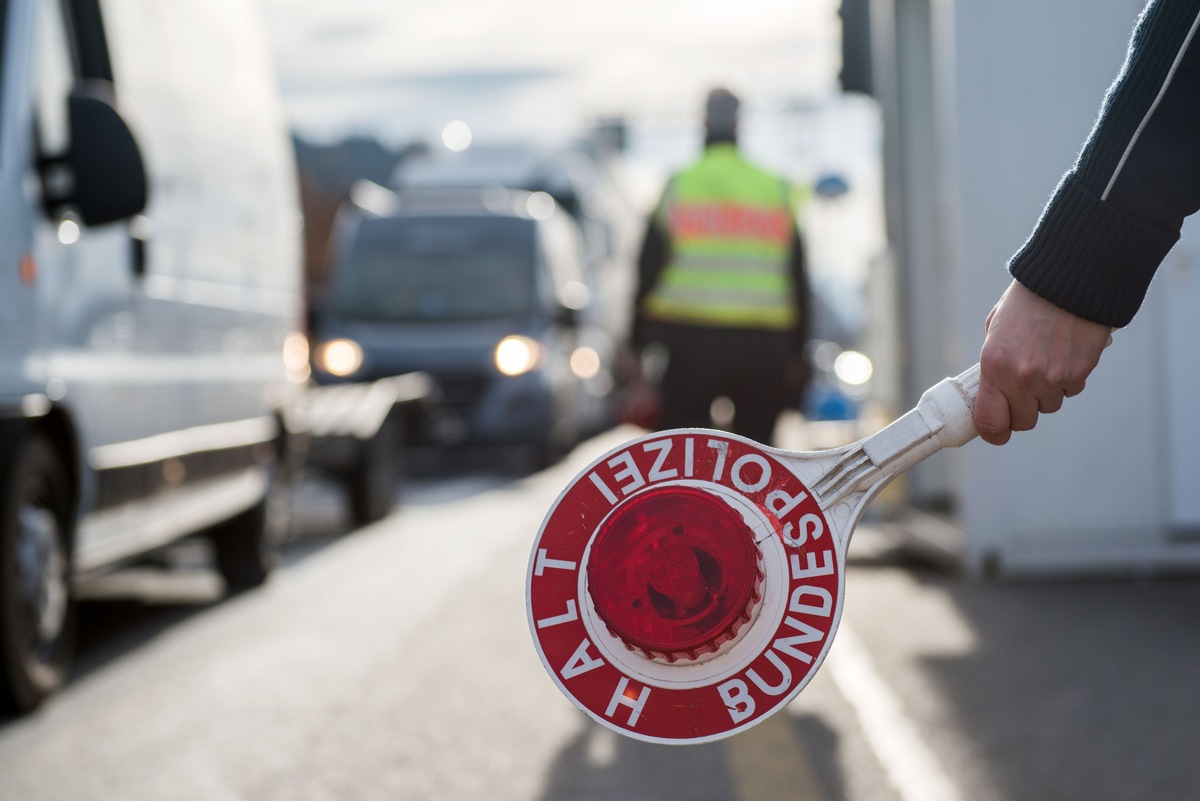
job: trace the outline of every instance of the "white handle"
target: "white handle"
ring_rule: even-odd
[[[957,377],[945,379],[929,389],[922,395],[915,408],[869,438],[863,444],[864,450],[877,468],[894,468],[898,471],[905,470],[945,447],[958,447],[978,436],[973,421],[973,407],[979,383],[979,366],[975,365]]]
[[[927,411],[929,416],[942,422],[942,427],[936,430],[935,435],[942,447],[960,447],[975,438],[978,434],[973,422],[973,410],[980,380],[980,365],[976,364],[956,377],[945,379],[925,392],[917,405],[917,409]]]
[[[978,433],[973,422],[973,410],[979,383],[979,365],[977,364],[958,376],[944,379],[924,393],[914,408],[849,451],[817,483],[814,490],[828,506],[854,493],[865,491],[876,485],[885,484],[898,474],[944,448],[961,446],[975,438]]]

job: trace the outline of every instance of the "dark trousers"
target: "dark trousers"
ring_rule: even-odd
[[[655,323],[650,338],[662,343],[670,355],[661,388],[662,407],[660,428],[713,427],[710,411],[714,400],[724,395],[734,403],[733,432],[764,444],[771,444],[776,420],[790,400],[786,374],[796,352],[790,333],[752,329],[736,329]]]

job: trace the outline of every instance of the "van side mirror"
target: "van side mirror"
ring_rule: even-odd
[[[86,225],[94,226],[129,218],[143,211],[148,201],[147,179],[142,155],[132,132],[115,108],[110,87],[103,83],[93,82],[73,90],[68,99],[70,147],[64,155],[42,160],[43,182],[47,188],[47,205],[52,208],[70,206],[76,210]],[[67,174],[59,180],[51,180],[53,170],[65,168]]]

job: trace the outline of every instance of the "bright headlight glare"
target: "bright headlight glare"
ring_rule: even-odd
[[[285,339],[283,345],[283,357],[287,378],[294,383],[303,383],[310,377],[309,360],[310,356],[308,338],[301,332],[291,332]]]
[[[537,342],[527,337],[516,335],[505,337],[497,346],[494,355],[494,359],[498,370],[505,375],[516,376],[526,373],[535,368],[541,360],[541,347]]]
[[[848,350],[839,354],[834,363],[834,372],[838,379],[847,385],[857,387],[866,384],[870,379],[873,373],[873,366],[870,358],[860,352]]]
[[[581,379],[590,379],[598,374],[602,366],[600,357],[596,350],[588,346],[580,346],[574,350],[570,358],[570,366],[574,374]]]
[[[351,339],[336,339],[323,343],[317,350],[317,366],[325,372],[333,376],[342,377],[351,375],[359,369],[363,362],[363,355],[361,347]]]

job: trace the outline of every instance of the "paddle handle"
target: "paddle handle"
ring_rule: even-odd
[[[897,475],[944,448],[962,446],[976,437],[978,433],[973,422],[973,408],[979,384],[979,368],[977,364],[955,377],[947,378],[927,390],[913,409],[848,451],[813,487],[828,506],[855,493],[867,491],[887,483]]]

